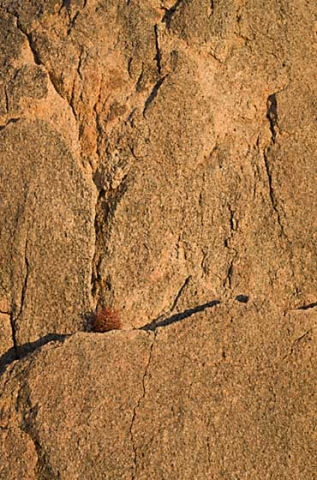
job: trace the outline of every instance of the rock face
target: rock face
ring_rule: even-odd
[[[283,316],[267,307],[259,310],[256,305],[220,305],[155,331],[114,331],[107,334],[76,333],[62,343],[51,343],[8,368],[2,379],[0,457],[5,460],[0,467],[1,479],[132,479],[174,479],[244,478],[315,479],[317,448],[316,439],[316,409],[317,395],[315,381],[316,356],[315,313],[294,312]]]
[[[287,1],[206,0],[150,1],[93,0],[47,1],[0,0],[0,369],[1,375],[0,420],[0,478],[9,479],[237,479],[314,479],[316,470],[316,342],[317,268],[316,117],[317,6],[312,0],[294,5]],[[124,329],[103,334],[84,332],[90,313],[105,306],[116,312]]]

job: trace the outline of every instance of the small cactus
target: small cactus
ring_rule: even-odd
[[[103,307],[100,311],[96,313],[95,317],[92,324],[92,331],[101,333],[106,332],[113,330],[118,330],[122,329],[122,324],[117,311],[109,307]]]

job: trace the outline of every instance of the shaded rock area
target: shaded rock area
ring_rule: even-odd
[[[9,479],[229,479],[314,479],[316,470],[316,405],[317,205],[316,119],[317,5],[311,0],[304,2],[245,0],[151,0],[147,1],[123,0],[0,0],[0,421],[0,478]],[[120,319],[121,331],[99,334],[86,331],[94,312],[106,306]]]

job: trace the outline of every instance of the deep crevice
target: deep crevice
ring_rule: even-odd
[[[14,316],[14,309],[12,309],[10,313],[10,318],[11,334],[13,345],[13,350],[12,354],[14,352],[15,359],[18,359],[18,344],[16,336],[16,328]],[[2,357],[0,357],[0,375],[1,373]],[[13,355],[9,355],[9,359],[11,356]]]
[[[70,14],[71,6],[71,0],[62,0],[62,7],[61,7],[59,12],[61,12],[61,11],[64,7],[69,14]]]
[[[271,137],[272,143],[275,143],[276,136],[277,132],[276,131],[276,127],[278,127],[278,122],[277,103],[276,94],[273,94],[268,97],[267,104],[267,114],[266,116],[269,122],[271,134]]]
[[[178,8],[179,6],[183,1],[184,0],[177,0],[173,6],[169,9],[164,8],[165,12],[165,13],[162,19],[162,22],[166,23],[167,28],[170,28],[171,21],[174,14]]]
[[[162,71],[161,65],[161,61],[162,57],[160,49],[159,40],[159,35],[158,26],[157,23],[154,27],[155,41],[156,52],[155,59],[157,67],[158,75],[161,75],[161,69]]]
[[[34,46],[34,44],[31,33],[27,33],[23,28],[19,19],[19,17],[20,16],[16,15],[17,23],[17,27],[21,33],[25,36],[27,40],[31,51],[33,56],[34,62],[37,65],[44,65],[40,59],[40,58]]]

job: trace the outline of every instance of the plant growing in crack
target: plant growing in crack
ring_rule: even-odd
[[[115,309],[108,307],[104,307],[97,312],[92,322],[92,331],[102,333],[107,332],[113,330],[122,330],[122,323],[118,313]]]

